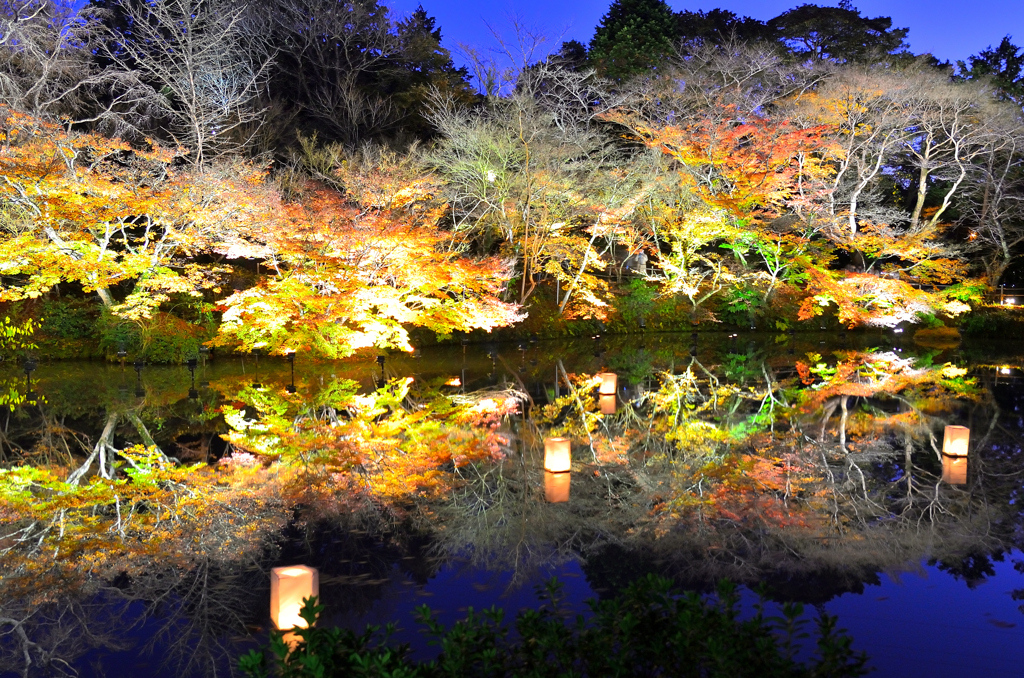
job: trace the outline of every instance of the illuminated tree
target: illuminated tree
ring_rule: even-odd
[[[332,189],[310,183],[295,201],[282,204],[277,218],[269,221],[250,247],[242,247],[228,255],[261,259],[269,273],[252,288],[236,292],[222,301],[224,314],[218,341],[229,346],[240,342],[244,348],[267,347],[279,354],[288,350],[310,350],[331,358],[347,356],[359,349],[375,346],[411,350],[406,326],[420,326],[445,337],[455,331],[490,330],[521,319],[516,306],[499,300],[510,273],[504,261],[492,258],[472,259],[461,255],[459,246],[438,226],[446,207],[431,200],[434,186],[421,176],[404,180],[378,165],[366,176],[351,170],[344,178],[358,201],[349,201]]]
[[[197,167],[249,142],[249,136],[258,128],[263,112],[257,101],[265,88],[269,58],[265,37],[248,25],[244,7],[221,0],[159,0],[155,2],[139,2],[135,0],[112,0],[112,7],[123,23],[109,26],[103,56],[126,71],[138,72],[145,82],[159,94],[162,113],[167,120],[168,140],[190,150],[189,160]]]
[[[265,206],[261,176],[250,168],[239,167],[237,172],[207,173],[200,177],[174,167],[179,154],[154,146],[148,150],[136,149],[124,142],[93,135],[67,133],[57,126],[8,110],[3,110],[3,149],[0,160],[4,180],[0,188],[5,229],[0,244],[0,269],[5,277],[0,300],[38,298],[60,282],[73,282],[98,295],[106,308],[123,318],[135,320],[149,318],[172,293],[197,297],[217,284],[217,267],[199,266],[187,258],[243,237]],[[129,285],[125,299],[116,299],[109,289],[115,285]]]
[[[616,226],[628,219],[644,196],[643,164],[618,165],[621,158],[609,145],[598,126],[598,115],[610,105],[591,106],[601,87],[590,75],[560,68],[556,64],[544,63],[516,73],[516,90],[506,97],[491,97],[486,107],[467,111],[446,98],[438,101],[432,120],[444,139],[427,158],[439,175],[441,189],[452,207],[453,230],[517,263],[519,302],[524,303],[533,294],[542,275],[554,277],[566,292],[560,305],[563,312],[574,297],[583,299],[584,313],[599,313],[605,302],[598,293],[599,283],[590,273],[605,267],[597,248]]]

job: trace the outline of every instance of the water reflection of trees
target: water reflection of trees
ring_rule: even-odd
[[[724,575],[744,581],[822,579],[834,590],[856,587],[879,571],[913,567],[924,556],[953,564],[1014,546],[1014,534],[997,526],[1020,523],[1010,501],[1018,485],[1019,430],[999,425],[1000,409],[978,379],[955,365],[937,362],[929,355],[913,360],[898,353],[842,351],[827,359],[811,353],[793,359],[726,354],[714,366],[691,356],[657,377],[635,381],[620,390],[616,414],[601,415],[593,375],[558,372],[562,383],[549,401],[509,427],[520,455],[499,465],[464,472],[465,484],[441,514],[440,549],[470,551],[477,560],[526,570],[577,552],[596,560],[607,545],[649,557],[688,580],[709,582]],[[569,504],[545,505],[541,490],[539,454],[543,436],[566,435],[577,441]],[[971,424],[976,436],[965,485],[944,482],[940,448],[943,426],[956,422]],[[992,450],[1013,451],[1005,460],[996,458]]]
[[[0,617],[6,633],[0,642],[0,674],[77,676],[84,657],[98,676],[120,664],[119,652],[145,657],[155,675],[166,671],[178,675],[230,675],[239,650],[238,637],[263,621],[259,611],[266,595],[263,572],[252,564],[236,563],[229,569],[209,559],[186,571],[156,571],[136,577],[121,577],[86,587],[74,586],[42,600],[31,598],[5,599]]]
[[[87,370],[55,380],[41,374],[36,405],[20,405],[5,415],[2,449],[6,461],[34,459],[78,469],[116,416],[112,445],[117,451],[144,440],[137,418],[168,457],[195,441],[228,434],[228,460],[245,452],[261,460],[247,482],[274,496],[279,527],[287,509],[297,506],[285,543],[265,545],[269,529],[232,542],[229,524],[203,534],[221,548],[169,558],[159,548],[131,554],[139,560],[122,576],[115,558],[89,575],[74,571],[70,584],[27,570],[6,578],[0,625],[4,669],[22,671],[28,656],[36,667],[124,643],[124,620],[137,624],[167,661],[200,675],[223,668],[265,616],[265,572],[276,559],[313,560],[325,574],[324,597],[338,609],[366,610],[390,594],[396,570],[421,583],[452,558],[468,558],[473,566],[510,570],[523,582],[541,568],[580,556],[595,588],[613,588],[643,570],[660,570],[700,588],[724,576],[747,582],[769,581],[780,595],[817,602],[929,559],[971,583],[991,573],[991,560],[1020,545],[1020,429],[1016,386],[988,367],[967,369],[933,353],[910,358],[898,351],[793,352],[739,347],[733,342],[721,347],[654,346],[620,353],[589,348],[569,359],[534,348],[434,368],[389,364],[387,387],[353,373],[351,382],[332,378],[330,367],[300,375],[297,390],[286,389],[283,375],[214,374],[193,399],[187,372],[145,375],[144,396],[136,397],[132,372],[99,380]],[[545,502],[542,441],[554,435],[575,440],[568,503]],[[951,422],[971,426],[973,439],[964,479],[951,477],[939,453],[943,427]],[[620,374],[614,413],[603,413],[596,374],[611,368]],[[288,462],[293,471],[269,483],[263,474]],[[497,403],[523,402],[516,411]]]
[[[229,583],[258,544],[234,526],[240,512],[252,512],[252,532],[258,536],[283,524],[273,506],[255,507],[251,491],[219,487],[216,476],[181,466],[170,455],[179,454],[178,438],[220,435],[211,406],[217,396],[208,390],[190,399],[190,375],[164,369],[137,375],[94,365],[69,364],[41,369],[31,384],[33,398],[23,398],[0,413],[3,435],[3,529],[0,539],[3,566],[0,611],[0,670],[28,675],[75,674],[69,663],[129,648],[133,633],[145,625],[148,636],[161,645],[159,654],[208,665],[216,654],[222,669],[229,664],[235,648],[217,641],[245,630],[233,618],[237,598],[252,588]],[[138,444],[151,446],[152,453],[139,451]]]

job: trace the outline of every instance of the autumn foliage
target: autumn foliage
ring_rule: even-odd
[[[497,259],[471,259],[461,255],[438,223],[445,207],[431,202],[429,187],[397,186],[385,205],[354,205],[332,190],[310,184],[298,198],[283,204],[255,237],[248,254],[272,271],[255,286],[223,299],[222,343],[240,342],[245,348],[268,347],[275,352],[308,351],[333,358],[346,356],[359,349],[371,347],[410,349],[406,327],[418,325],[445,337],[455,331],[489,330],[521,320],[516,305],[499,300],[510,271]]]
[[[419,183],[387,185],[386,203],[360,204],[327,187],[310,183],[289,201],[284,199],[259,167],[241,164],[199,171],[176,165],[180,154],[151,144],[147,150],[96,135],[69,133],[57,126],[5,109],[2,197],[9,226],[0,246],[4,282],[0,300],[36,299],[60,283],[74,283],[97,295],[114,316],[143,323],[174,299],[222,296],[221,344],[282,352],[299,349],[339,358],[361,348],[376,346],[410,350],[405,327],[420,326],[441,334],[505,326],[521,318],[515,305],[499,299],[510,272],[506,263],[492,258],[471,258],[437,225],[445,206],[431,199],[430,186]],[[222,264],[199,262],[202,257],[228,262],[244,260],[268,272],[253,286],[223,297],[221,290],[232,269]]]

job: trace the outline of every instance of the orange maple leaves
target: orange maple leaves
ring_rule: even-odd
[[[95,291],[114,313],[130,319],[148,318],[173,294],[199,295],[216,284],[216,266],[200,271],[186,260],[241,236],[265,203],[258,168],[243,166],[197,174],[176,168],[180,152],[157,147],[141,148],[93,134],[70,133],[59,127],[0,107],[0,138],[4,143],[0,158],[0,199],[9,229],[0,240],[2,271],[11,281],[0,290],[0,301],[38,297],[60,282],[76,282],[87,292]],[[111,286],[135,283],[120,304],[108,291]]]
[[[96,135],[69,133],[59,127],[1,108],[0,198],[9,227],[0,244],[0,271],[8,282],[0,291],[0,301],[39,297],[60,282],[78,282],[86,292],[95,291],[116,316],[142,322],[150,318],[177,294],[199,298],[217,290],[225,266],[197,263],[196,257],[212,254],[259,263],[266,275],[224,300],[221,344],[309,350],[335,358],[368,346],[410,348],[404,324],[418,325],[444,335],[457,330],[490,329],[519,320],[518,308],[499,299],[511,272],[507,261],[468,258],[437,224],[446,206],[432,199],[430,182],[421,176],[394,176],[378,169],[357,184],[365,205],[323,186],[306,185],[298,201],[285,202],[260,167],[239,164],[192,170],[177,167],[179,152],[155,147],[142,149]],[[129,289],[125,298],[115,299],[109,288]]]
[[[519,320],[518,307],[498,298],[511,273],[506,262],[492,258],[471,259],[463,255],[438,224],[444,206],[432,203],[429,194],[413,186],[400,186],[397,190],[411,195],[382,207],[352,203],[339,194],[322,186],[308,185],[299,201],[283,204],[279,215],[264,228],[257,241],[272,254],[263,259],[271,272],[255,286],[225,298],[221,343],[271,347],[272,351],[309,350],[328,357],[343,357],[358,349],[373,346],[411,350],[405,325],[421,326],[443,335],[459,330],[490,329]]]
[[[654,125],[620,112],[609,115],[609,119],[627,126],[646,144],[679,161],[687,170],[681,174],[706,204],[727,210],[739,217],[748,217],[755,213],[774,216],[784,207],[791,208],[812,199],[820,189],[817,184],[830,173],[823,151],[834,145],[827,137],[827,126],[800,128],[785,120],[779,121],[754,115],[743,115],[735,107],[725,106],[711,115],[680,125]]]

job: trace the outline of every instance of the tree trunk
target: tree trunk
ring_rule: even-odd
[[[98,460],[98,471],[100,476],[104,478],[111,478],[112,464],[112,453],[108,461],[107,450],[116,454],[117,450],[113,447],[114,435],[119,416],[116,412],[109,412],[105,426],[90,455],[82,465],[68,476],[67,480],[68,484],[77,484],[81,478],[86,475],[94,460]]]
[[[49,226],[45,226],[44,231],[48,238],[70,257],[76,261],[82,259],[82,254],[69,247],[65,241]],[[106,308],[111,308],[114,304],[112,296],[107,288],[96,284],[96,292],[99,297]],[[98,280],[94,275],[90,277],[90,282],[97,283]]]
[[[846,445],[846,429],[848,418],[848,402],[849,396],[843,395],[840,401],[841,413],[840,428],[839,433],[840,439],[839,441],[841,450],[845,453],[848,451]]]

